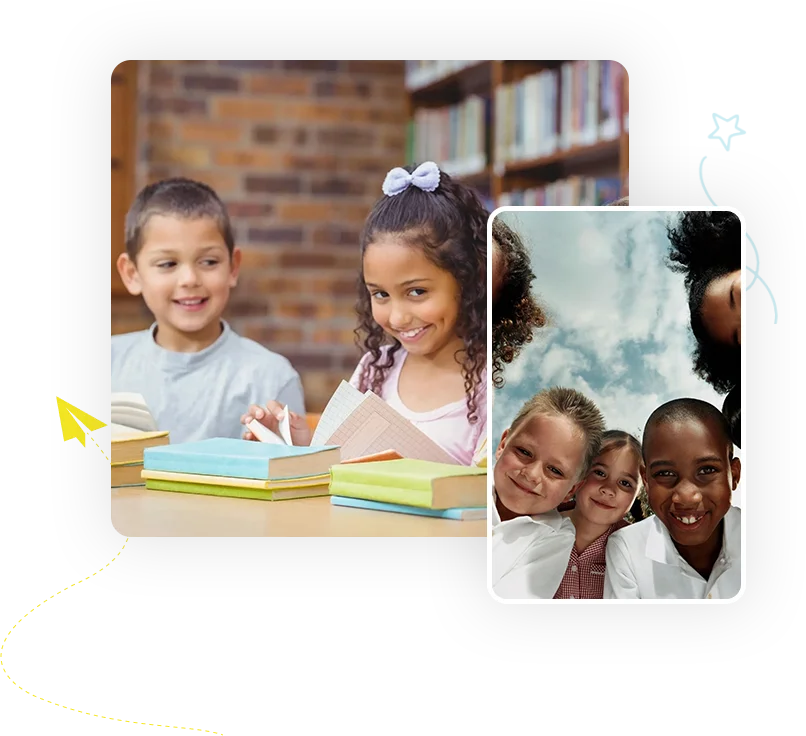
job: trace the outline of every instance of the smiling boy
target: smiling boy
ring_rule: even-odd
[[[270,394],[299,413],[305,413],[300,377],[285,358],[248,339],[238,336],[221,318],[239,274],[241,254],[235,243],[226,209],[212,188],[189,179],[170,179],[146,186],[138,195],[126,217],[126,252],[120,256],[116,266],[129,293],[141,296],[156,320],[149,330],[112,336],[112,391],[141,393],[161,430],[168,430],[173,443],[216,437],[241,437],[240,418],[244,408]]]
[[[599,449],[604,429],[604,421],[597,407],[578,391],[556,387],[540,392],[525,404],[508,429],[504,431],[495,455],[492,525],[492,587],[496,595],[503,598],[553,598],[564,575],[575,539],[574,525],[557,511],[558,505],[571,497],[584,480]]]
[[[646,425],[643,438],[644,477],[649,501],[655,516],[614,533],[607,544],[605,598],[675,598],[679,599],[730,598],[738,594],[741,586],[741,510],[731,505],[731,497],[740,479],[741,463],[734,455],[728,422],[716,407],[697,399],[679,399],[664,404],[653,412]]]

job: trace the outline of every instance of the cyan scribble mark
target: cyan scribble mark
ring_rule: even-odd
[[[734,141],[739,136],[751,135],[755,137],[762,136],[800,136],[800,112],[711,112],[711,127],[705,129],[705,141],[719,143],[726,151],[730,151]]]
[[[760,260],[758,250],[748,232],[746,236],[752,247],[756,258],[756,265],[754,269],[747,265],[746,268],[753,276],[753,280],[746,286],[746,292],[752,287],[756,280],[760,281],[767,291],[773,304],[774,310],[774,324],[777,324],[777,317],[778,317],[776,300],[769,287],[759,273]],[[703,178],[703,164],[707,157],[702,158],[699,168],[699,174],[701,185],[708,199],[714,207],[719,207],[711,197],[708,191]]]

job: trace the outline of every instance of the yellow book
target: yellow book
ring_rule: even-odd
[[[334,465],[331,469],[330,495],[364,499],[373,501],[435,509],[481,507],[486,505],[487,484],[486,469],[411,459],[396,460],[368,463]]]
[[[311,487],[329,483],[329,473],[297,478],[273,480],[267,480],[207,475],[188,473],[152,470],[142,470],[141,478],[145,481],[155,481],[205,485],[273,491]]]

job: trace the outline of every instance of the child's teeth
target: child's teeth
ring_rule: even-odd
[[[699,520],[695,517],[693,516],[689,516],[687,517],[677,517],[681,522],[687,525],[690,525],[695,523]]]

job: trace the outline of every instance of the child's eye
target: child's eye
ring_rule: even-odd
[[[629,481],[625,479],[626,480],[621,480],[620,483],[625,489],[632,489],[632,483]]]
[[[710,474],[718,472],[718,469],[712,466],[704,466],[697,471],[701,474]]]
[[[218,259],[206,259],[202,261],[203,265],[208,266],[214,266],[218,265],[219,261]]]
[[[412,296],[417,297],[425,295],[427,293],[425,289],[423,288],[414,288],[409,291],[409,295]]]
[[[604,478],[605,476],[605,472],[599,469],[595,469],[591,472],[598,477]]]
[[[654,474],[653,477],[672,477],[674,476],[674,472],[670,470],[661,470]]]
[[[157,263],[157,267],[160,269],[164,269],[166,270],[176,265],[176,262],[172,261],[165,261]]]
[[[525,457],[531,458],[533,456],[532,455],[529,451],[524,448],[520,447],[515,447],[516,451],[520,454]]]
[[[379,301],[386,298],[389,296],[387,292],[380,291],[376,291],[371,293],[371,297],[374,299]]]
[[[561,471],[557,468],[553,466],[547,466],[549,471],[553,474],[559,477],[562,477],[563,475],[562,471]]]

